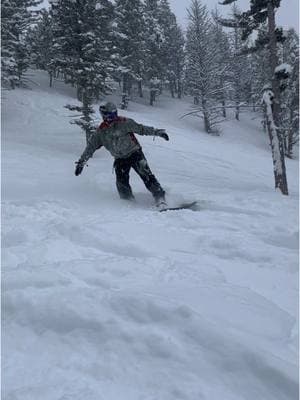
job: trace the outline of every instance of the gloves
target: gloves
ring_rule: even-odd
[[[84,162],[80,161],[76,162],[75,161],[76,166],[75,171],[75,175],[78,176],[80,175],[84,167]]]
[[[169,137],[165,130],[166,129],[157,129],[156,131],[156,135],[166,140],[167,141],[169,141]]]

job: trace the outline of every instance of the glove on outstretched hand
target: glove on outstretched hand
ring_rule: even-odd
[[[81,161],[77,161],[79,162],[75,162],[76,166],[75,171],[75,175],[78,176],[80,175],[84,167],[84,163]]]
[[[157,129],[156,132],[157,136],[158,136],[166,140],[167,141],[169,141],[169,137],[165,130],[166,129]]]

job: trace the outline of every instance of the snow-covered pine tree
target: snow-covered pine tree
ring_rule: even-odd
[[[105,93],[109,88],[107,81],[112,66],[113,50],[112,30],[111,25],[113,17],[113,6],[111,2],[107,0],[56,0],[52,2],[51,12],[54,23],[54,45],[57,56],[55,60],[57,67],[64,72],[65,82],[76,86],[78,93],[78,100],[82,99],[83,93],[88,96],[94,96],[100,93]]]
[[[165,40],[159,17],[159,7],[158,0],[145,0],[143,9],[144,21],[145,55],[144,62],[145,78],[150,88],[150,105],[153,105],[156,99],[156,96],[160,89],[162,78],[164,74],[164,65],[162,61],[162,44]]]
[[[55,73],[55,65],[54,60],[56,52],[54,45],[53,34],[53,26],[52,19],[47,9],[43,9],[40,14],[40,18],[38,22],[28,33],[26,39],[29,44],[30,48],[30,56],[32,64],[38,68],[47,71],[49,75],[49,86],[52,87],[53,80]]]
[[[87,141],[94,130],[91,106],[94,98],[97,98],[110,90],[108,79],[115,68],[113,64],[114,56],[112,34],[112,25],[114,8],[110,0],[53,0],[51,4],[51,10],[54,26],[54,45],[56,52],[55,67],[64,73],[65,82],[77,87],[77,97],[82,103],[81,111],[83,115],[76,123],[85,131]],[[74,110],[74,106],[69,106]]]
[[[172,55],[172,61],[171,63],[173,71],[173,75],[175,80],[175,91],[177,94],[177,98],[181,99],[183,92],[183,81],[184,77],[185,59],[185,50],[184,52],[185,44],[185,40],[183,32],[181,27],[177,24],[176,28],[174,29],[173,36],[173,43],[171,47],[173,48]]]
[[[38,13],[35,8],[43,1],[41,0],[3,0],[1,3],[1,70],[2,74],[1,77],[2,85],[7,88],[14,88],[21,83],[24,73],[29,68],[29,50],[27,42],[25,40],[25,36],[29,28],[36,20]]]
[[[283,195],[288,195],[288,187],[286,173],[284,147],[284,138],[280,118],[281,109],[280,98],[280,76],[276,75],[275,71],[279,64],[278,53],[278,43],[284,42],[283,30],[276,26],[275,17],[276,10],[280,7],[281,0],[251,0],[249,10],[241,14],[239,18],[239,25],[243,30],[242,39],[245,40],[255,31],[260,29],[265,22],[268,26],[268,31],[265,37],[261,36],[256,39],[254,47],[246,51],[250,52],[257,51],[268,46],[269,62],[272,75],[272,91],[267,87],[263,95],[263,101],[265,105],[268,131],[271,143],[275,182],[275,188],[279,188]],[[224,0],[222,4],[230,4],[236,0]]]
[[[217,70],[217,74],[215,80],[215,95],[216,101],[221,103],[222,107],[222,114],[225,119],[227,115],[226,108],[226,103],[229,98],[229,94],[230,84],[232,81],[231,64],[232,66],[232,54],[228,35],[224,31],[218,20],[220,19],[218,9],[215,9],[212,14],[212,34],[213,40],[217,49],[217,53],[216,62],[218,67]]]
[[[264,47],[258,51],[250,52],[249,57],[251,68],[252,90],[252,96],[255,104],[259,104],[261,100],[262,88],[266,85],[271,82],[272,76],[272,72],[270,67],[269,60],[268,48]],[[267,36],[267,27],[265,24],[261,26],[260,30],[257,35],[258,40],[261,36],[262,40]]]
[[[16,54],[15,47],[16,49],[17,38],[13,31],[13,29],[15,22],[15,15],[16,5],[14,1],[8,0],[2,0],[1,5],[1,73],[1,82],[3,87],[14,88],[18,80],[17,73]]]
[[[218,113],[213,111],[215,88],[214,84],[216,75],[218,71],[217,55],[217,47],[212,34],[212,24],[206,6],[202,4],[200,0],[192,0],[191,6],[188,10],[188,14],[189,22],[187,30],[186,45],[186,74],[185,81],[186,87],[190,95],[194,96],[195,112],[201,115],[204,121],[205,130],[208,134],[213,132],[213,126],[218,122]]]
[[[116,60],[118,64],[117,72],[121,75],[123,96],[130,96],[133,82],[138,84],[140,98],[143,96],[142,88],[142,84],[144,64],[144,25],[142,9],[143,7],[141,0],[116,0],[115,5],[115,38],[114,42],[117,55]]]
[[[281,119],[284,132],[285,146],[285,153],[287,157],[292,158],[295,145],[299,144],[299,38],[294,29],[290,29],[284,33],[286,39],[283,43],[280,53],[280,62],[283,63],[279,67],[280,71],[288,70],[289,79],[286,84],[286,87],[282,94],[281,105]]]
[[[182,95],[182,85],[184,62],[184,37],[181,29],[177,23],[176,17],[170,8],[169,1],[167,0],[160,0],[159,7],[159,22],[163,32],[164,41],[162,42],[161,49],[162,56],[160,61],[163,65],[163,72],[164,76],[161,78],[169,83],[169,85],[172,97],[175,97],[175,92],[180,99]]]
[[[242,40],[242,30],[239,25],[239,17],[241,13],[235,4],[233,4],[230,17],[225,19],[218,17],[217,20],[220,25],[228,28],[232,28],[232,31],[228,33],[231,49],[230,68],[230,79],[229,79],[231,86],[231,98],[235,105],[235,119],[240,120],[241,105],[250,102],[252,94],[252,76],[251,65],[248,54],[242,54],[246,44]]]

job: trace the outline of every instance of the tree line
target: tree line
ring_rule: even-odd
[[[26,83],[26,70],[31,66],[48,71],[50,87],[58,78],[75,87],[81,106],[68,106],[82,115],[77,122],[84,130],[88,139],[93,132],[92,122],[93,102],[111,91],[117,81],[123,94],[119,104],[125,109],[131,96],[148,96],[149,104],[153,106],[162,90],[169,90],[172,97],[193,96],[193,108],[189,114],[196,114],[202,118],[206,133],[217,133],[219,124],[228,116],[228,110],[234,110],[235,119],[240,120],[242,110],[249,108],[262,113],[264,126],[270,137],[275,172],[284,169],[284,156],[293,157],[293,152],[299,137],[299,60],[298,37],[294,29],[284,30],[275,25],[275,12],[280,6],[281,0],[251,0],[248,11],[242,13],[235,5],[235,0],[223,0],[220,7],[231,5],[231,15],[224,19],[217,9],[211,14],[201,0],[192,0],[187,10],[188,23],[186,32],[183,32],[167,0],[51,0],[49,9],[36,10],[42,0],[3,0],[1,4],[2,16],[2,87],[13,88]],[[275,186],[283,189],[281,178],[275,175]],[[268,109],[271,105],[271,121]]]

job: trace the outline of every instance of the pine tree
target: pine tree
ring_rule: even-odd
[[[34,10],[43,0],[3,0],[1,3],[1,51],[2,85],[7,88],[14,88],[22,83],[24,72],[29,68],[29,48],[25,38],[26,34],[31,24],[35,23],[38,12]]]
[[[180,99],[183,93],[183,82],[185,62],[185,50],[184,52],[185,44],[185,40],[183,32],[180,26],[178,24],[174,32],[174,51],[172,52],[173,56],[172,59],[173,63],[173,67],[175,79],[175,86],[177,93],[177,97]]]
[[[111,3],[107,0],[59,0],[52,4],[52,13],[55,25],[54,30],[54,45],[57,56],[55,62],[57,67],[64,72],[65,82],[76,86],[78,91],[78,99],[82,98],[84,92],[86,96],[90,97],[99,93],[105,93],[109,88],[107,83],[107,79],[109,75],[109,69],[112,68],[112,41],[110,25],[113,17],[113,8]]]
[[[162,27],[161,28],[159,17],[159,9],[158,0],[145,0],[143,11],[144,16],[145,48],[144,68],[145,72],[145,78],[150,88],[150,105],[153,105],[156,99],[156,95],[160,90],[163,74],[163,63],[161,62],[162,54],[162,44],[165,40]]]
[[[232,45],[233,51],[232,68],[233,76],[234,100],[236,106],[235,111],[235,116],[236,120],[240,120],[240,106],[242,102],[248,103],[251,98],[251,79],[252,73],[251,68],[250,57],[247,53],[243,55],[243,50],[248,44],[248,40],[243,40],[243,34],[241,29],[238,25],[238,20],[240,13],[239,9],[234,5],[232,8],[232,17],[235,24],[232,35]]]
[[[245,48],[248,44],[248,41],[242,40],[243,32],[240,26],[239,21],[241,13],[237,7],[233,5],[230,17],[225,19],[218,17],[217,20],[220,25],[233,29],[228,33],[230,42],[232,56],[230,62],[230,79],[232,99],[235,105],[235,119],[238,120],[240,119],[241,106],[251,102],[253,103],[253,72],[251,64],[251,56],[245,52]],[[260,89],[260,96],[261,94],[261,87]]]
[[[111,2],[107,0],[57,0],[52,3],[51,13],[54,24],[54,44],[56,52],[56,57],[54,61],[56,68],[63,72],[65,78],[65,82],[77,87],[77,97],[82,103],[81,109],[83,116],[77,123],[86,131],[86,139],[88,140],[94,129],[92,125],[92,109],[91,105],[94,98],[107,93],[110,89],[108,79],[113,71],[114,67],[113,61],[114,56],[111,24],[113,20],[113,6]]]
[[[115,26],[116,30],[115,35],[115,45],[116,49],[118,66],[117,71],[121,74],[123,96],[130,96],[133,81],[134,82],[138,83],[140,97],[143,97],[142,88],[143,71],[144,65],[144,26],[142,12],[142,8],[143,6],[141,0],[117,0],[115,4]]]
[[[250,54],[250,61],[252,73],[253,78],[252,91],[253,98],[256,104],[260,104],[259,103],[261,99],[262,90],[266,85],[270,84],[272,77],[272,72],[270,67],[269,58],[269,52],[268,48],[263,47],[259,51],[255,51]],[[258,37],[266,37],[267,33],[267,26],[263,25],[258,33]]]
[[[227,115],[226,110],[226,103],[229,98],[229,91],[232,80],[231,65],[232,67],[232,55],[229,38],[227,34],[223,31],[222,27],[219,22],[219,14],[217,9],[212,13],[213,19],[212,28],[212,32],[214,44],[217,50],[216,60],[217,68],[217,73],[215,79],[215,95],[216,101],[221,103],[222,107],[222,112],[224,119]]]
[[[45,9],[41,10],[40,18],[38,22],[28,33],[26,39],[30,46],[31,60],[32,64],[38,68],[47,71],[49,75],[49,86],[52,87],[53,80],[55,73],[55,63],[54,61],[56,52],[54,44],[53,31],[53,22],[49,12]]]
[[[216,75],[218,70],[217,59],[217,47],[212,34],[212,26],[206,6],[201,4],[200,0],[192,0],[191,7],[188,9],[189,23],[187,31],[186,48],[186,85],[189,92],[194,98],[196,112],[200,112],[204,120],[205,129],[207,133],[213,133],[213,126],[216,122],[217,114],[212,111],[212,107],[214,103],[214,99],[215,89],[214,84]]]
[[[163,36],[164,39],[161,46],[161,62],[163,67],[162,72],[163,75],[161,79],[168,82],[172,97],[175,97],[175,92],[179,98],[182,96],[182,83],[184,63],[184,37],[181,29],[177,23],[176,17],[172,12],[168,0],[161,0],[159,4],[159,23],[162,28]]]
[[[15,23],[14,19],[16,6],[15,2],[8,0],[2,0],[1,5],[1,39],[2,43],[1,50],[1,54],[2,86],[14,88],[18,80],[17,73],[17,67],[15,49],[17,41],[17,38],[12,28]]]

